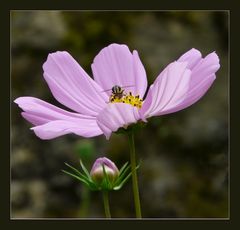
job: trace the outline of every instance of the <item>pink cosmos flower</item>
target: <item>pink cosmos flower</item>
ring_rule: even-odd
[[[73,58],[68,52],[57,52],[49,54],[47,59],[43,66],[44,73],[43,75],[55,99],[70,109],[75,112],[70,112],[57,107],[37,98],[31,97],[19,97],[15,101],[23,111],[21,115],[35,126],[31,128],[40,139],[50,139],[71,133],[85,137],[92,137],[104,134],[108,140],[112,133],[116,131],[121,127],[126,128],[131,124],[136,123],[141,120],[146,122],[148,118],[176,112],[190,106],[196,102],[205,94],[216,78],[215,73],[220,68],[219,59],[215,52],[208,54],[204,59],[198,50],[192,49],[185,53],[178,59],[167,66],[158,76],[147,92],[146,98],[144,97],[147,89],[147,79],[145,69],[135,49],[132,54],[126,45],[112,44],[100,51],[93,61],[92,68],[94,80],[89,76]]]

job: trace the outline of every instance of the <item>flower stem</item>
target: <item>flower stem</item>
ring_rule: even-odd
[[[102,192],[103,196],[103,200],[104,204],[105,214],[106,218],[111,218],[110,207],[109,206],[109,202],[108,191],[107,190],[103,190]]]
[[[136,161],[135,150],[134,135],[133,131],[132,131],[128,133],[128,138],[130,149],[130,159],[131,163],[132,181],[133,190],[134,200],[136,216],[137,218],[141,218],[141,208],[139,194],[138,183],[136,167]]]

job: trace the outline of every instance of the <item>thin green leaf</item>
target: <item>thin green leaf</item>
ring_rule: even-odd
[[[117,184],[123,180],[123,179],[130,169],[130,165],[128,166],[122,171],[121,176],[120,174],[115,183],[116,184]]]
[[[126,162],[122,167],[119,172],[119,175],[121,175],[121,174],[127,166],[128,164],[128,162]]]
[[[88,186],[91,185],[88,183],[90,182],[76,175],[64,170],[61,171],[64,172],[64,173],[69,175],[73,177],[82,182]]]
[[[118,184],[121,184],[122,182],[122,181],[127,173],[130,169],[130,165],[126,168],[125,168],[121,175],[120,175],[114,184],[118,186]],[[133,170],[137,170],[140,166],[141,165],[137,165],[135,169]]]
[[[126,178],[125,176],[125,179],[118,185],[113,188],[114,190],[118,190],[122,188],[122,187],[127,181],[130,177],[132,173],[130,172]]]
[[[89,179],[91,179],[91,177],[88,171],[82,162],[80,158],[80,164],[84,172]]]
[[[78,170],[72,166],[67,163],[64,164],[70,168],[80,176],[86,179],[89,179],[84,175]]]

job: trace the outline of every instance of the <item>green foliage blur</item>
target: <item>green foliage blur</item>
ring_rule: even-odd
[[[146,70],[150,85],[165,66],[193,47],[201,50],[204,55],[215,50],[220,58],[221,67],[217,74],[217,79],[206,95],[194,105],[180,112],[150,119],[146,127],[135,134],[137,157],[142,166],[138,171],[143,216],[150,218],[208,218],[228,217],[228,184],[229,159],[228,146],[228,12],[193,11],[68,11],[11,11],[11,73],[12,101],[19,96],[30,96],[37,97],[63,108],[53,97],[42,76],[42,65],[50,52],[66,49],[92,77],[91,64],[95,55],[103,48],[112,43],[123,43],[128,45],[131,50],[137,49]],[[16,104],[12,103],[11,115],[12,119],[11,186],[11,218],[40,218],[50,217],[100,218],[104,216],[101,194],[88,191],[82,184],[61,172],[66,162],[79,168],[79,157],[89,169],[97,157],[106,156],[115,162],[118,167],[130,159],[126,136],[113,134],[109,142],[102,136],[86,139],[73,135],[68,135],[47,141],[39,140],[30,129],[31,125],[23,119]],[[134,217],[134,212],[131,182],[130,180],[122,190],[113,192],[109,198],[113,217]]]

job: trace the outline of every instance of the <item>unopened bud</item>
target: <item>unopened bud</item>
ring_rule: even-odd
[[[112,183],[117,179],[119,175],[119,171],[115,164],[112,161],[105,157],[101,158],[98,158],[93,165],[93,166],[90,173],[92,179],[95,183],[100,184],[102,183],[105,177],[106,174],[107,176],[109,181]],[[105,168],[105,172],[104,174],[104,170]],[[104,165],[104,169],[103,167]]]

